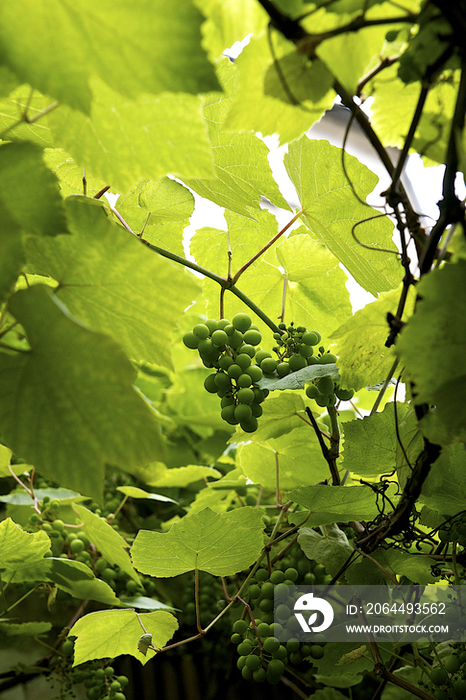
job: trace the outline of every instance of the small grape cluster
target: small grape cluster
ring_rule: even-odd
[[[86,690],[86,695],[89,700],[126,700],[124,689],[129,683],[129,679],[125,675],[116,676],[112,666],[103,666],[97,662],[93,662],[83,669],[77,669],[74,673],[73,682],[77,684],[82,682]]]
[[[343,389],[329,376],[324,376],[309,383],[306,387],[306,394],[308,398],[315,400],[318,406],[325,407],[336,405],[337,400],[346,401],[350,400],[354,394],[354,389]],[[328,352],[326,356],[332,355],[334,358],[335,356]]]
[[[466,695],[466,651],[463,644],[440,643],[436,649],[436,658],[439,664],[436,664],[430,673],[429,683],[422,683],[428,686],[436,699],[441,700],[462,700]]]
[[[294,636],[300,625],[292,613],[293,602],[288,606],[289,587],[298,584],[326,584],[330,579],[322,565],[301,556],[296,551],[292,551],[291,556],[279,564],[283,568],[276,568],[270,575],[267,569],[259,568],[250,580],[245,594],[254,618],[254,622],[249,622],[245,619],[237,620],[233,623],[231,642],[236,645],[239,656],[237,665],[245,679],[251,679],[259,682],[268,681],[271,685],[279,682],[287,665],[299,666],[304,663],[308,665],[314,661],[322,658],[324,654],[325,640],[323,636],[315,635],[311,644],[303,644]],[[274,595],[279,594],[281,590],[284,596],[283,602],[277,608],[277,619],[274,618]],[[294,562],[297,566],[286,566]]]
[[[247,313],[237,313],[231,323],[226,318],[219,321],[211,319],[197,325],[183,337],[184,344],[191,349],[197,349],[204,365],[208,368],[215,368],[215,372],[209,375],[204,382],[205,389],[210,393],[218,395],[221,400],[221,417],[231,425],[240,425],[245,432],[254,432],[258,426],[258,419],[262,414],[261,404],[268,394],[268,390],[261,390],[256,384],[263,376],[262,360],[270,354],[255,350],[263,338]]]

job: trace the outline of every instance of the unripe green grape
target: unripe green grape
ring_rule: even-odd
[[[321,340],[321,334],[314,331],[308,331],[303,334],[302,339],[303,343],[306,345],[310,346],[314,346],[318,345]]]
[[[249,375],[254,383],[260,381],[260,378],[261,380],[263,376],[263,372],[262,370],[259,366],[255,365],[252,365],[246,369],[245,373]]]
[[[400,30],[391,30],[387,32],[385,36],[385,40],[389,43],[395,42],[397,39]]]
[[[241,353],[239,354],[238,354],[235,360],[236,364],[240,366],[243,371],[247,369],[251,364],[251,360],[250,356],[245,353]]]
[[[262,622],[257,626],[257,630],[259,635],[261,638],[265,638],[269,636],[270,634],[270,625],[264,622]]]
[[[237,396],[237,400],[241,403],[250,404],[254,401],[255,397],[254,391],[250,388],[242,388],[238,391]]]
[[[62,520],[58,519],[53,521],[52,526],[53,530],[54,530],[58,532],[62,532],[64,528],[64,523]]]
[[[299,353],[302,357],[307,358],[313,355],[313,350],[312,346],[307,345],[303,344],[299,349]]]
[[[244,432],[251,433],[256,431],[258,427],[258,423],[257,419],[253,416],[251,418],[246,421],[241,421],[240,424],[241,428]]]
[[[234,415],[236,420],[242,423],[247,421],[251,419],[252,415],[252,409],[250,405],[241,403],[234,410]]]
[[[260,601],[259,606],[260,610],[264,612],[265,613],[271,612],[274,608],[274,602],[272,599],[268,598],[262,598]]]
[[[254,393],[254,402],[258,404],[263,402],[269,393],[267,389],[259,389],[258,387],[254,387],[253,389]]]
[[[225,327],[231,325],[231,322],[227,319],[223,318],[219,320],[217,324],[217,328],[220,329],[224,330]]]
[[[241,673],[244,679],[249,680],[251,680],[253,676],[253,671],[245,664],[241,670]]]
[[[339,399],[343,401],[347,401],[352,399],[354,395],[354,390],[352,389],[341,389],[340,387],[336,387],[335,389],[335,393],[338,398]]]
[[[114,674],[114,670],[113,667],[109,666],[107,666],[104,670],[105,675],[110,678],[111,676],[112,678]]]
[[[115,680],[111,682],[110,686],[110,690],[117,692],[121,690],[121,686],[118,680]]]
[[[70,656],[72,653],[74,648],[74,644],[72,640],[68,639],[66,639],[63,643],[61,649],[62,653],[66,656]]]
[[[461,666],[461,662],[458,655],[453,654],[444,659],[443,663],[445,668],[447,672],[452,674],[457,672]]]
[[[98,572],[102,572],[103,571],[108,567],[108,563],[106,559],[101,557],[97,559],[95,563],[95,567]]]
[[[291,369],[288,363],[286,362],[280,362],[277,366],[277,373],[280,378],[281,378],[288,375],[291,371]]]
[[[230,636],[230,640],[233,644],[237,645],[241,643],[243,639],[243,635],[238,633],[234,633]]]
[[[234,363],[228,367],[227,373],[231,378],[236,379],[243,373],[242,369],[238,364]]]
[[[261,597],[264,598],[273,599],[274,595],[274,588],[275,590],[274,584],[270,581],[265,581],[262,586],[261,591]]]
[[[316,399],[319,395],[319,391],[316,385],[312,384],[309,384],[306,388],[306,396],[311,399]]]
[[[223,355],[219,360],[219,366],[222,370],[227,371],[228,369],[234,362],[233,358],[228,355]]]
[[[437,667],[432,670],[430,678],[431,682],[435,685],[440,686],[446,684],[448,680],[448,674],[442,667]]]
[[[233,406],[235,405],[235,401],[233,397],[234,396],[229,396],[227,395],[221,399],[221,408],[225,408],[227,406]]]
[[[320,393],[324,395],[329,395],[333,392],[334,388],[334,383],[332,378],[327,376],[328,377],[321,377],[317,383],[317,387]]]
[[[232,628],[234,633],[243,634],[247,631],[248,627],[248,623],[244,620],[236,620],[234,623]]]
[[[263,360],[267,358],[271,358],[271,354],[268,352],[263,350],[261,350],[257,352],[256,353],[255,357],[257,362],[259,366]]]
[[[298,665],[303,661],[303,657],[301,653],[299,651],[297,652],[291,652],[289,655],[289,661],[294,665]]]
[[[237,661],[237,668],[240,670],[242,670],[246,663],[247,656],[239,656],[238,660]]]
[[[249,387],[253,384],[253,380],[249,374],[243,373],[237,379],[237,383],[238,387],[243,388]]]
[[[254,671],[252,676],[254,681],[257,682],[264,682],[266,678],[266,673],[265,669],[261,667]]]
[[[193,331],[188,331],[183,337],[183,342],[186,347],[190,349],[197,349],[200,341],[200,338],[193,333]]]
[[[252,415],[254,418],[258,418],[262,415],[263,411],[262,407],[258,404],[254,402],[255,403],[250,404],[251,406],[252,411]]]
[[[266,358],[260,363],[260,367],[265,374],[270,374],[274,372],[277,368],[277,361],[270,357],[271,358]]]
[[[126,700],[126,698],[124,694],[120,692],[116,692],[113,697],[114,699],[115,700]]]
[[[268,670],[271,674],[275,675],[280,676],[283,674],[284,670],[284,662],[279,659],[273,659],[269,662],[268,666]]]
[[[233,326],[240,331],[244,333],[250,328],[252,322],[251,319],[247,313],[238,313],[233,317],[232,322]]]
[[[293,567],[288,567],[284,572],[285,579],[288,579],[292,581],[296,581],[299,575],[297,569]]]
[[[325,364],[336,363],[337,361],[337,357],[335,354],[331,353],[324,353],[319,359],[320,364]]]
[[[204,381],[204,387],[208,393],[216,393],[218,389],[216,381],[216,374],[209,374]]]
[[[298,354],[293,354],[289,359],[289,365],[292,372],[298,371],[299,370],[307,366],[307,362],[305,358]]]
[[[117,575],[115,571],[114,570],[110,568],[105,568],[101,573],[101,577],[104,581],[109,582],[110,582],[115,580]]]
[[[241,332],[237,330],[236,329],[232,336],[229,337],[228,344],[231,348],[235,349],[239,349],[244,343],[243,338],[243,336]]]
[[[193,333],[198,339],[202,340],[208,338],[211,332],[209,328],[206,324],[201,323],[196,325],[193,329]]]
[[[257,496],[256,496],[252,494],[247,494],[245,500],[246,505],[252,506],[256,506],[257,502]]]
[[[250,358],[254,358],[256,353],[255,349],[252,345],[248,344],[243,344],[239,349],[239,353],[242,354],[247,354]]]
[[[211,339],[213,344],[217,347],[227,344],[229,339],[227,334],[222,330],[220,329],[216,329],[212,334]]]
[[[248,594],[251,599],[256,599],[260,597],[260,592],[261,594],[260,588],[257,584],[253,584],[248,587]]]
[[[81,553],[83,551],[85,547],[83,542],[79,539],[74,539],[70,544],[70,549],[72,553],[77,554]]]
[[[242,643],[238,645],[237,650],[239,655],[242,656],[248,656],[252,651],[253,647],[251,641],[247,639],[245,639]]]
[[[271,573],[270,580],[273,584],[278,584],[282,583],[285,579],[285,575],[282,571],[278,569]]]
[[[314,365],[316,364],[320,364],[320,362],[319,358],[313,355],[314,356],[311,356],[306,359],[307,365],[308,366]]]
[[[199,342],[198,351],[202,357],[208,359],[213,354],[216,349],[211,340],[208,337],[207,339],[203,339]]]
[[[328,395],[323,395],[319,393],[319,394],[315,399],[316,403],[321,407],[323,407],[323,408],[328,406],[330,402],[330,396]]]
[[[231,380],[230,376],[222,371],[218,371],[214,376],[214,381],[218,391],[220,389],[226,390],[231,388]]]
[[[263,645],[263,649],[268,653],[272,654],[278,650],[280,646],[280,644],[279,640],[275,637],[269,637],[264,641]]]
[[[213,333],[218,327],[218,321],[215,319],[207,319],[209,320],[205,321],[205,325],[209,328],[210,333]]]
[[[139,588],[139,586],[137,582],[131,579],[130,580],[126,582],[125,586],[127,591],[130,593],[135,593]]]
[[[235,405],[228,405],[221,410],[221,418],[230,424],[235,425],[239,423],[239,419],[235,418]]]
[[[259,656],[253,654],[249,656],[248,655],[246,662],[246,666],[252,671],[254,671],[259,668],[260,664],[260,660]]]
[[[256,580],[260,582],[264,582],[268,580],[269,578],[269,574],[266,568],[260,568],[256,571],[255,576]]]
[[[258,346],[262,339],[261,333],[259,331],[255,330],[247,330],[244,334],[244,342],[249,344],[253,346]]]
[[[224,326],[222,330],[224,330],[227,334],[230,337],[234,335],[236,331],[236,330],[232,324],[227,324],[229,325]]]

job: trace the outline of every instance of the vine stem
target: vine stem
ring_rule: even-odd
[[[280,331],[277,325],[245,294],[240,289],[236,287],[233,281],[220,276],[209,270],[185,258],[153,244],[134,232],[121,215],[112,205],[110,209],[123,226],[127,230],[137,238],[150,249],[164,257],[183,266],[193,270],[207,277],[220,285],[223,290],[227,290],[236,296],[247,306],[275,333]]]

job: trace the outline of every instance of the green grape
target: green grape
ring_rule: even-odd
[[[268,598],[262,598],[259,603],[259,607],[262,612],[267,613],[271,612],[274,608],[274,603],[272,599]]]
[[[218,387],[217,388],[216,378],[216,374],[209,374],[204,381],[204,387],[208,393],[217,393]]]
[[[72,553],[77,554],[81,553],[85,548],[84,544],[80,539],[76,539],[71,542],[69,546]]]
[[[242,373],[237,379],[237,383],[238,387],[244,388],[249,387],[252,385],[253,381],[250,375],[245,373]]]
[[[285,667],[283,662],[279,659],[271,659],[273,660],[269,661],[268,667],[268,671],[269,671],[271,675],[275,675],[280,676],[283,674],[284,670]]]
[[[309,654],[312,658],[316,660],[321,659],[324,655],[324,649],[320,646],[316,644],[314,644],[310,646]]]
[[[274,659],[278,659],[283,660],[287,659],[288,655],[288,653],[286,648],[282,643],[277,650],[272,655]]]
[[[252,345],[248,344],[243,344],[239,349],[239,353],[244,354],[246,354],[251,358],[255,357],[256,351],[254,347]]]
[[[241,634],[237,633],[233,633],[230,638],[230,640],[233,644],[237,645],[241,643],[243,639],[243,637]]]
[[[283,604],[278,605],[278,606],[276,610],[276,614],[279,620],[286,620],[290,617],[291,611],[290,613],[290,609],[287,605]]]
[[[320,365],[321,364],[325,364],[336,363],[337,361],[337,356],[332,353],[327,353],[323,355],[319,358]]]
[[[260,363],[260,367],[265,374],[270,374],[274,372],[277,368],[277,361],[272,358],[266,358]]]
[[[245,501],[246,505],[255,506],[257,503],[257,496],[256,496],[252,494],[248,494],[246,497]]]
[[[466,680],[464,679],[457,679],[453,684],[454,689],[456,694],[457,699],[462,699],[466,697]]]
[[[217,320],[213,319],[207,319],[209,320],[205,321],[205,325],[209,328],[210,333],[212,333],[218,328],[218,324]]]
[[[222,371],[218,371],[214,376],[214,381],[217,389],[226,390],[231,388],[231,379],[228,374]]]
[[[330,403],[330,396],[328,395],[324,395],[319,393],[319,394],[315,399],[316,402],[318,406],[323,407],[327,407]]]
[[[440,686],[446,684],[448,680],[448,674],[442,667],[437,667],[432,670],[430,678],[431,682],[435,685]]]
[[[126,700],[126,698],[124,694],[120,692],[116,692],[113,697],[114,699],[115,700]]]
[[[308,331],[303,334],[302,339],[303,343],[306,345],[310,346],[314,346],[318,345],[321,340],[321,334],[313,331]]]
[[[62,520],[58,519],[52,522],[52,529],[58,532],[62,532],[64,528],[64,523]]]
[[[252,322],[251,319],[247,313],[238,313],[233,317],[232,322],[233,326],[240,331],[244,333],[250,328]]]
[[[308,384],[306,388],[306,396],[311,399],[316,399],[319,395],[319,391],[316,385],[312,384]]]
[[[280,623],[274,622],[270,624],[270,634],[275,636],[278,637],[283,631],[283,627]]]
[[[267,396],[269,392],[267,389],[259,389],[258,387],[254,387],[253,389],[254,393],[254,402],[257,403],[262,403],[265,399]]]
[[[207,339],[211,332],[209,328],[206,324],[201,323],[199,324],[198,324],[194,327],[192,332],[198,339],[202,340]]]
[[[244,342],[253,346],[258,346],[262,339],[261,333],[259,331],[255,330],[247,330],[244,334]]]
[[[241,388],[237,393],[237,400],[241,403],[250,404],[254,401],[255,397],[254,391],[250,388]]]
[[[270,634],[270,625],[264,622],[261,623],[257,625],[257,630],[260,637],[263,638],[268,637]]]
[[[190,349],[197,349],[200,341],[200,338],[193,333],[193,331],[188,331],[183,337],[183,342],[186,347]]]
[[[253,646],[250,640],[246,639],[242,642],[242,643],[238,645],[237,650],[239,655],[242,656],[247,656],[252,652]]]
[[[251,680],[253,676],[253,671],[245,664],[241,670],[241,673],[244,679],[249,680]]]
[[[305,359],[305,358],[298,354],[293,354],[289,359],[289,365],[292,372],[297,371],[305,367],[306,367],[307,363]]]
[[[291,369],[288,363],[286,362],[279,362],[277,366],[277,373],[279,376],[281,378],[288,375],[291,371]]]
[[[269,574],[267,570],[263,568],[260,568],[256,571],[255,576],[256,580],[260,582],[264,582],[268,580],[269,576]]]
[[[313,350],[312,346],[306,345],[301,345],[299,349],[299,354],[303,357],[307,359],[309,357],[313,355]]]
[[[115,691],[113,692],[119,691],[121,690],[121,686],[118,680],[115,680],[111,682],[110,686],[110,690]]]
[[[297,569],[293,567],[288,567],[284,572],[285,579],[291,580],[292,582],[296,581],[299,575]]]
[[[227,344],[229,339],[227,334],[226,334],[224,330],[215,330],[212,334],[211,339],[213,344],[217,347]]]
[[[74,648],[74,644],[72,640],[68,639],[67,639],[63,642],[61,650],[62,652],[65,656],[70,656],[72,653]]]
[[[113,677],[114,673],[114,669],[110,666],[107,666],[104,670],[106,676],[110,678],[111,677]]]
[[[262,407],[256,403],[252,403],[251,405],[253,417],[258,418],[262,415],[263,411]]]
[[[104,679],[105,677],[105,672],[103,668],[98,668],[95,672],[95,674],[94,674],[97,679]]]
[[[341,389],[340,387],[336,387],[338,388],[335,388],[335,393],[338,398],[339,399],[343,401],[347,401],[352,399],[354,395],[354,390],[352,389]]]
[[[125,586],[127,591],[130,593],[135,593],[139,588],[139,586],[137,582],[131,579],[130,580],[126,582]]]
[[[264,651],[271,654],[272,654],[279,650],[280,644],[279,640],[275,637],[266,637],[268,638],[264,640],[263,647]]]
[[[266,678],[266,672],[264,668],[259,668],[253,672],[253,680],[256,682],[264,682]]]
[[[451,674],[455,673],[459,670],[461,666],[461,662],[457,654],[453,654],[445,658],[443,662],[445,669]]]
[[[263,372],[261,368],[256,365],[252,365],[246,369],[244,372],[250,376],[253,382],[258,382],[263,376]]]
[[[237,661],[237,668],[240,670],[242,670],[246,663],[247,657],[248,656],[240,656]]]
[[[255,359],[259,366],[263,360],[267,358],[271,358],[271,354],[270,353],[266,351],[261,350],[256,352]]]
[[[248,623],[244,620],[239,620],[235,621],[232,628],[234,632],[239,634],[243,634],[247,631],[248,627]]]
[[[208,358],[213,355],[216,349],[211,340],[208,338],[200,341],[198,348],[199,354],[203,357]]]
[[[236,330],[235,330],[233,334],[229,338],[228,345],[235,350],[240,348],[244,343],[243,339],[243,335],[240,331]]]
[[[114,570],[110,568],[105,568],[101,573],[101,577],[104,581],[109,582],[111,582],[115,580],[117,575],[115,571]]]
[[[273,584],[277,584],[282,583],[285,579],[285,574],[280,570],[276,570],[270,575],[270,580]]]
[[[252,416],[252,410],[249,404],[239,404],[234,411],[234,416],[236,420],[242,423],[248,421]]]
[[[108,567],[108,563],[106,559],[101,557],[97,559],[95,563],[95,567],[98,572],[102,572],[103,571]]]
[[[227,372],[229,376],[233,379],[237,379],[243,372],[242,368],[237,364],[235,363],[229,366]]]
[[[261,590],[261,596],[262,598],[266,598],[273,599],[274,595],[275,586],[274,585],[271,581],[267,581],[263,583]]]
[[[235,401],[232,395],[225,395],[221,400],[221,408],[223,408],[227,406],[233,406],[235,405]]]
[[[249,656],[248,655],[246,662],[246,666],[253,671],[254,671],[259,668],[260,664],[260,660],[259,656],[253,654]]]
[[[249,355],[245,353],[241,353],[239,354],[238,354],[235,361],[237,365],[239,365],[243,371],[247,369],[251,364],[251,359]]]
[[[219,360],[219,366],[222,370],[227,371],[229,367],[233,364],[234,364],[234,360],[228,355],[223,355]]]
[[[320,393],[324,395],[329,395],[333,392],[334,388],[334,383],[332,378],[327,376],[320,378],[317,384],[317,387]]]
[[[257,419],[253,416],[251,418],[246,421],[244,421],[240,422],[241,429],[245,432],[250,433],[254,432],[256,431],[258,427],[258,423]]]
[[[260,597],[260,595],[261,591],[259,586],[255,584],[249,586],[248,590],[248,594],[251,599],[255,599]]]

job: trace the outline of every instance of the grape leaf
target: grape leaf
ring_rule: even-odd
[[[376,385],[385,379],[394,364],[396,357],[393,349],[389,349],[384,346],[389,333],[387,321],[387,313],[396,313],[401,291],[397,289],[380,295],[378,299],[359,310],[347,321],[332,334],[331,338],[335,343],[332,349],[338,356],[342,387],[358,390],[369,385]],[[414,290],[408,294],[408,298],[403,317],[404,322],[412,312],[414,305]]]
[[[296,428],[276,439],[270,438],[264,443],[253,443],[242,445],[238,448],[238,462],[245,475],[255,483],[260,484],[263,488],[275,490],[277,486],[277,465],[279,478],[278,485],[280,490],[288,490],[299,487],[303,483],[315,483],[329,477],[328,465],[322,454],[320,447],[309,426],[303,423],[302,427]]]
[[[397,353],[401,361],[406,367],[406,375],[416,386],[415,405],[426,403],[434,407],[421,422],[421,427],[432,442],[448,443],[453,439],[466,441],[466,412],[463,395],[466,390],[466,373],[464,359],[466,351],[466,327],[457,321],[466,315],[466,261],[460,259],[457,263],[438,268],[422,278],[416,292],[422,300],[417,305],[415,312],[401,333],[397,345]]]
[[[68,489],[60,488],[47,488],[43,489],[34,489],[34,497],[40,502],[46,497],[51,501],[55,500],[60,501],[60,506],[69,505],[73,502],[78,502],[86,499],[86,497]],[[8,503],[12,505],[32,506],[35,500],[21,488],[16,491],[10,492],[10,494],[0,496],[0,501]],[[25,464],[15,465],[20,466],[24,472]]]
[[[52,140],[49,128],[45,122],[38,117],[44,109],[50,105],[51,100],[36,91],[32,94],[30,85],[19,85],[6,97],[0,100],[0,128],[2,135],[10,139],[37,143],[43,147],[52,145]],[[26,122],[21,116],[26,112],[31,122]]]
[[[300,487],[288,493],[287,497],[310,511],[310,517],[306,522],[307,527],[314,527],[318,525],[325,525],[336,521],[341,522],[352,520],[372,520],[378,513],[374,491],[369,486],[354,486],[350,487],[317,485]]]
[[[264,135],[278,133],[281,144],[294,140],[318,121],[326,110],[331,108],[334,98],[334,94],[331,84],[327,84],[327,90],[322,97],[318,94],[315,102],[308,100],[302,105],[290,105],[280,99],[264,94],[264,77],[268,68],[271,72],[274,59],[271,53],[266,30],[261,34],[254,36],[235,62],[239,73],[237,90],[234,96],[234,101],[225,123],[226,129],[243,129],[259,131]],[[281,51],[287,54],[296,50],[292,42],[286,42]]]
[[[194,482],[211,477],[214,478],[221,478],[221,472],[211,467],[196,465],[189,465],[182,467],[176,467],[168,469],[164,464],[159,463],[154,465],[150,465],[152,468],[144,478],[144,482],[151,486],[156,486],[160,488],[171,487],[185,487]]]
[[[180,267],[149,251],[134,237],[125,230],[109,221],[102,206],[94,200],[78,197],[67,199],[66,207],[72,236],[62,236],[51,240],[30,238],[27,247],[28,257],[36,269],[55,278],[59,283],[56,295],[76,317],[96,330],[108,333],[123,347],[129,357],[139,360],[146,360],[171,368],[169,339],[173,329],[173,319],[179,317],[197,294],[198,283]],[[163,308],[159,303],[164,298]],[[165,293],[170,287],[170,294]]]
[[[82,600],[90,599],[96,601],[109,605],[118,605],[119,601],[111,587],[106,582],[96,578],[91,569],[85,564],[78,561],[72,561],[67,559],[57,558],[46,558],[47,566],[47,578],[54,583],[57,587],[70,595]]]
[[[22,580],[22,576],[35,566],[42,565],[44,561],[43,556],[50,548],[50,540],[46,533],[42,531],[35,533],[27,533],[9,517],[0,522],[0,568],[3,577],[5,573],[9,581]]]
[[[298,536],[298,542],[307,558],[323,564],[330,575],[335,576],[340,570],[354,551],[347,538],[344,532],[340,530],[336,524],[326,526],[324,534],[320,534],[308,527],[301,527]]]
[[[139,530],[131,549],[131,554],[135,568],[145,574],[158,577],[171,577],[196,569],[208,572],[215,576],[229,576],[247,568],[257,559],[263,546],[262,523],[262,513],[254,508],[246,507],[220,515],[207,508],[175,523],[167,533],[161,533]]]
[[[352,235],[352,226],[378,213],[369,206],[365,206],[357,200],[349,181],[360,198],[364,200],[377,184],[377,176],[352,156],[345,154],[346,176],[341,164],[342,150],[323,140],[312,141],[305,135],[291,144],[285,158],[285,167],[297,190],[301,205],[304,210],[303,218],[313,237],[325,244],[364,289],[374,294],[392,289],[399,284],[401,275],[397,252],[391,238],[394,226],[386,216],[358,226],[356,236],[365,244],[382,249],[387,249],[393,253],[382,250],[369,250],[359,245]]]
[[[105,181],[94,178],[88,169],[85,173],[77,164],[72,157],[61,148],[44,148],[43,158],[46,164],[58,178],[62,197],[65,197],[72,194],[84,194],[84,189],[83,177],[85,176],[86,195],[92,197],[99,193],[106,185]]]
[[[154,656],[155,652],[149,648],[147,655],[143,656],[138,650],[138,641],[146,629],[152,636],[152,642],[156,648],[161,648],[170,640],[178,628],[178,622],[172,614],[164,611],[137,614],[132,610],[106,610],[88,614],[81,618],[74,624],[69,633],[69,637],[76,637],[73,666],[95,659],[114,658],[123,654],[132,655],[144,665]]]
[[[100,500],[103,486],[104,467],[107,462],[123,466],[143,464],[162,458],[162,448],[157,424],[149,406],[132,388],[133,368],[118,345],[106,336],[92,332],[70,318],[61,304],[45,286],[37,285],[16,293],[9,301],[9,310],[26,330],[32,350],[0,355],[0,424],[5,441],[17,455],[22,455],[44,475],[49,475],[65,486]]]
[[[98,75],[116,90],[133,98],[145,92],[178,91],[196,93],[219,88],[213,68],[209,63],[200,44],[200,28],[203,18],[190,2],[183,0],[173,0],[168,8],[162,0],[147,1],[138,4],[137,12],[123,0],[106,0],[96,3],[91,0],[80,0],[77,5],[70,6],[62,0],[51,0],[45,4],[27,0],[18,0],[16,7],[4,3],[0,8],[0,49],[4,61],[22,80],[65,103],[87,112],[92,99],[88,81],[92,75]]]
[[[109,523],[99,517],[83,506],[77,504],[73,504],[73,510],[78,514],[81,526],[96,549],[109,563],[117,566],[131,578],[140,584],[140,578],[133,568],[127,551],[126,550],[128,546],[126,542],[114,529]]]
[[[20,623],[16,623],[4,621],[0,621],[0,632],[5,639],[21,636],[32,637],[39,637],[50,631],[52,627],[52,623],[43,621],[35,621]]]
[[[193,95],[166,93],[156,96],[146,96],[135,102],[123,98],[98,79],[90,81],[94,97],[89,117],[64,105],[49,114],[47,118],[54,140],[54,145],[62,148],[75,158],[77,163],[91,172],[94,177],[103,179],[119,192],[125,192],[142,179],[157,179],[170,173],[185,177],[212,177],[213,171],[211,149],[201,111],[201,98]]]
[[[466,454],[464,445],[452,445],[443,449],[441,455],[436,461],[423,486],[420,500],[430,508],[444,515],[454,515],[464,510],[464,505],[466,498]]]
[[[292,430],[303,427],[303,422],[300,416],[304,417],[304,412],[305,406],[302,395],[286,392],[280,392],[279,394],[269,398],[262,404],[263,408],[263,413],[260,419],[258,429],[253,433],[244,433],[238,426],[237,431],[229,442],[253,441],[252,442],[264,443],[271,438],[277,438],[289,434]]]
[[[164,495],[153,493],[148,492],[140,488],[131,486],[121,486],[116,489],[125,495],[132,498],[154,500],[158,501],[165,502],[177,503],[177,501]]]
[[[305,384],[317,378],[325,376],[331,376],[338,384],[339,378],[339,372],[335,363],[327,364],[314,364],[291,373],[282,378],[278,378],[278,374],[274,373],[276,377],[264,377],[255,384],[261,388],[265,388],[270,391],[277,390],[289,390],[302,389]]]
[[[118,200],[117,209],[135,233],[143,232],[143,238],[148,241],[179,255],[184,256],[183,235],[183,230],[189,223],[189,218],[194,210],[194,197],[183,185],[169,178],[163,178],[157,181],[143,181],[138,184],[134,191]]]

